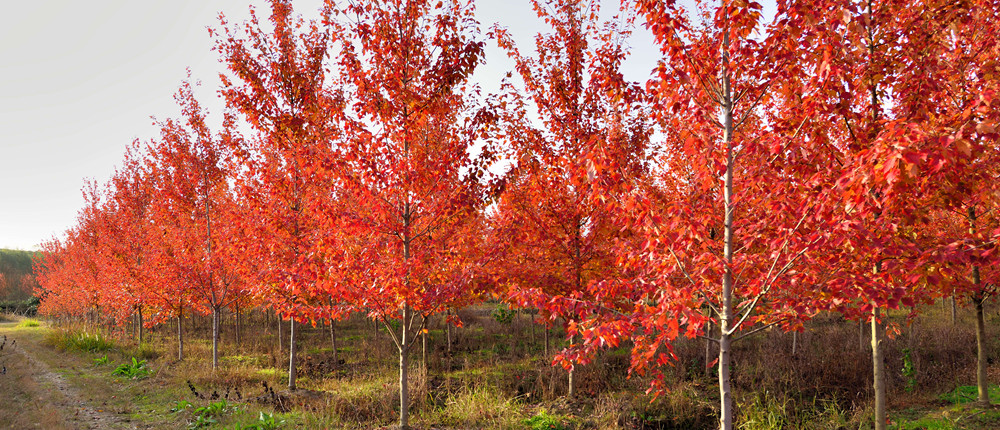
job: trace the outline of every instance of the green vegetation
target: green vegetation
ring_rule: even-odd
[[[530,418],[525,420],[524,423],[527,427],[533,430],[565,430],[567,429],[562,420],[558,417],[550,415],[544,410],[542,410]]]
[[[49,332],[46,341],[52,346],[60,350],[71,350],[87,352],[106,352],[114,349],[114,344],[106,337],[99,334],[95,334],[84,331],[66,330],[54,330]]]
[[[208,317],[193,316],[188,323],[184,361],[176,361],[173,327],[166,325],[149,330],[141,347],[122,332],[105,334],[92,327],[24,327],[13,321],[0,324],[3,333],[18,340],[18,347],[31,347],[55,369],[79,369],[62,373],[90,398],[108,402],[107,408],[141,426],[172,429],[377,428],[392,425],[397,407],[394,344],[385,333],[375,339],[371,322],[359,316],[338,323],[340,364],[333,368],[327,328],[304,326],[300,346],[299,391],[286,391],[287,349],[277,350],[276,326],[255,315],[245,327],[255,333],[237,345],[230,340],[222,344],[226,351],[219,370],[211,370],[211,343],[205,341]],[[662,375],[672,389],[655,398],[644,394],[650,376],[628,375],[628,346],[599,353],[592,363],[577,367],[579,397],[565,398],[566,372],[541,355],[541,332],[532,332],[530,314],[514,312],[510,322],[496,319],[493,305],[459,312],[466,326],[453,330],[452,352],[449,356],[439,321],[431,321],[427,376],[421,375],[419,345],[412,357],[412,425],[419,429],[558,429],[569,430],[629,428],[712,429],[718,425],[715,404],[718,394],[715,376],[703,368],[704,343],[696,338],[676,344],[679,365]],[[742,430],[787,429],[863,429],[872,426],[866,370],[852,364],[865,359],[867,352],[857,346],[857,324],[830,316],[812,320],[798,339],[799,355],[787,354],[791,337],[779,331],[767,332],[736,345],[741,377],[736,379],[736,427]],[[891,427],[897,429],[955,429],[982,430],[1000,428],[1000,412],[975,405],[976,389],[968,377],[972,362],[953,352],[974,335],[970,329],[955,328],[944,312],[936,319],[922,319],[920,337],[910,338],[909,331],[886,341],[893,373]],[[553,351],[565,345],[564,331],[558,326],[549,334]],[[1000,401],[1000,387],[992,386],[991,397]],[[905,321],[906,314],[890,315],[892,321]],[[106,366],[121,363],[115,376]]]
[[[37,285],[33,276],[33,264],[38,252],[0,248],[0,288],[0,312],[34,315],[37,310],[38,300],[32,298],[33,290]]]
[[[25,318],[19,322],[17,326],[23,328],[39,327],[40,326],[40,322],[34,319],[29,318]]]
[[[146,365],[146,360],[138,360],[134,357],[132,357],[131,362],[124,363],[118,366],[112,373],[112,375],[121,376],[131,379],[142,379],[147,377],[153,372]]]

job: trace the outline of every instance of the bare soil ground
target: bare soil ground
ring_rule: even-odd
[[[57,359],[50,350],[41,345],[42,336],[32,332],[30,328],[18,328],[15,322],[2,322],[0,326],[0,344],[4,345],[0,352],[0,363],[6,370],[0,374],[0,389],[7,401],[0,402],[0,427],[16,429],[132,429],[136,427],[128,422],[128,418],[105,409],[106,403],[103,399],[87,396],[77,384],[85,380],[83,372],[73,367],[55,372],[48,362]],[[66,374],[75,373],[76,378],[68,378]]]

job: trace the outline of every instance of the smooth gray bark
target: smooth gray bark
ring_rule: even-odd
[[[883,326],[879,320],[880,312],[877,306],[873,308],[871,324],[871,341],[873,372],[873,386],[875,398],[875,411],[874,415],[875,425],[875,430],[886,430],[887,411],[886,408],[886,378],[882,345],[884,334]]]

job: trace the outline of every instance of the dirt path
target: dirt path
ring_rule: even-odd
[[[72,365],[63,366],[61,357],[43,355],[56,353],[42,344],[43,337],[38,331],[17,327],[11,322],[2,322],[0,328],[0,392],[5,401],[0,402],[0,428],[25,429],[135,429],[127,416],[113,413],[102,400],[101,396],[94,396],[92,392],[80,389],[88,386],[88,375]],[[109,397],[114,393],[107,392]]]
[[[30,376],[38,382],[41,387],[59,392],[52,404],[56,409],[62,411],[67,424],[72,428],[89,429],[108,429],[131,428],[123,424],[119,417],[112,415],[94,407],[84,400],[77,389],[67,382],[63,375],[52,372],[47,364],[33,356],[24,349],[14,347],[14,351],[30,364]]]

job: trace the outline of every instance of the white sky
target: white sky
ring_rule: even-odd
[[[148,140],[159,134],[150,117],[166,118],[178,115],[173,96],[190,67],[194,79],[204,83],[198,92],[200,102],[214,114],[222,111],[215,93],[221,68],[205,27],[218,25],[217,14],[224,11],[230,23],[242,23],[252,3],[263,21],[270,15],[266,0],[34,0],[30,1],[4,1],[0,22],[0,247],[35,249],[40,242],[62,233],[74,224],[77,211],[84,205],[81,190],[86,177],[105,183],[122,159],[125,149],[134,139]],[[524,53],[532,50],[534,34],[547,28],[535,16],[527,0],[477,0],[477,15],[484,32],[496,21],[508,27]],[[644,81],[659,57],[650,37],[640,28],[632,41],[633,55],[625,70],[628,79]],[[512,63],[490,42],[486,63],[475,75],[486,91],[493,90]],[[319,7],[321,0],[294,0],[295,10],[309,18]],[[606,15],[617,13],[618,0],[604,0]]]

